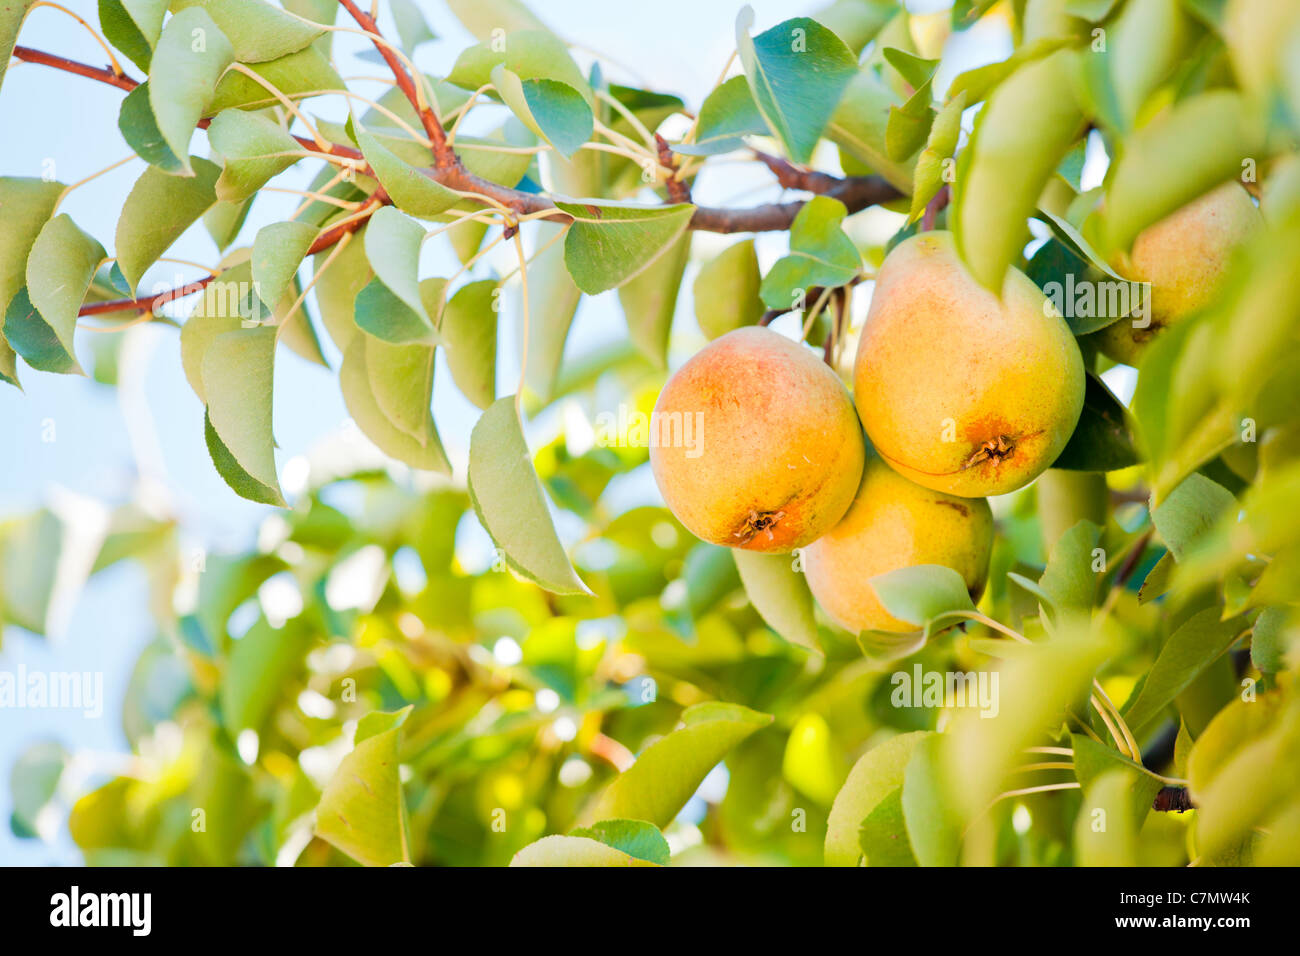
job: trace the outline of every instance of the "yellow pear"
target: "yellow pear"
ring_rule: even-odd
[[[1149,324],[1137,328],[1132,319],[1121,319],[1094,334],[1101,352],[1122,363],[1136,366],[1148,342],[1165,327],[1212,302],[1218,292],[1233,250],[1263,226],[1263,217],[1244,188],[1234,179],[1207,193],[1139,233],[1130,252],[1117,256],[1113,266],[1128,280],[1150,283]]]
[[[806,545],[831,528],[847,511],[861,474],[865,451],[862,433],[847,389],[817,353],[767,328],[746,327],[724,334],[699,352],[671,377],[659,396],[651,425],[650,460],[655,480],[670,511],[695,535],[714,544],[763,552],[784,552]]]
[[[820,605],[835,622],[854,633],[866,630],[905,632],[917,630],[914,625],[891,616],[884,609],[870,583],[871,577],[901,568],[925,564],[945,565],[960,573],[974,599],[982,592],[987,577],[993,533],[991,508],[985,499],[962,498],[930,490],[901,476],[873,454],[867,460],[856,498],[841,522],[803,551],[804,568],[810,589]]]
[[[1085,380],[1082,358],[1069,328],[1030,279],[1014,267],[1007,272],[1001,300],[977,282],[959,259],[950,233],[935,231],[912,237],[892,250],[881,267],[861,335],[855,368],[855,404],[871,444],[895,470],[925,487],[964,497],[1004,494],[1026,485],[1052,464],[1068,442],[1082,410]]]

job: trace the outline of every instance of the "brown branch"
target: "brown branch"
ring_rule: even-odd
[[[374,45],[394,76],[397,85],[416,111],[432,144],[436,168],[460,164],[447,141],[445,131],[430,105],[419,96],[415,84],[421,77],[410,75],[401,61],[388,44],[376,39]],[[340,5],[344,7],[361,28],[377,37],[381,36],[377,22],[350,0],[339,0]]]
[[[666,187],[669,199],[672,203],[691,203],[690,187],[687,183],[677,177],[678,169],[678,158],[674,155],[668,142],[663,136],[656,132],[654,137],[660,166],[668,170],[670,174],[666,182]]]
[[[823,172],[800,168],[786,160],[757,150],[753,150],[755,156],[771,170],[783,188],[810,192],[817,194],[827,194],[843,181],[839,178]]]

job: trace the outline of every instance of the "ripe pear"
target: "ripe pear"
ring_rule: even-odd
[[[902,633],[916,630],[916,626],[892,616],[883,608],[870,582],[871,577],[898,569],[923,564],[940,564],[959,572],[975,600],[982,591],[987,577],[993,534],[993,518],[987,500],[963,498],[930,490],[901,476],[875,455],[869,455],[855,500],[840,523],[802,552],[807,581],[816,600],[837,624],[855,633],[868,630]]]
[[[1136,366],[1149,341],[1165,327],[1212,302],[1218,292],[1234,248],[1246,241],[1263,225],[1263,217],[1244,188],[1234,179],[1207,193],[1139,233],[1130,252],[1117,255],[1113,266],[1128,280],[1151,283],[1149,326],[1136,328],[1131,319],[1121,319],[1094,334],[1099,350],[1114,360]]]
[[[861,335],[855,367],[855,403],[871,444],[896,471],[925,487],[966,498],[1004,494],[1024,486],[1052,464],[1067,443],[1083,408],[1085,373],[1078,346],[1063,319],[1050,307],[1040,289],[1018,269],[1008,269],[1001,300],[980,284],[960,261],[950,233],[932,230],[910,238],[891,251],[881,268]]]
[[[763,552],[786,552],[815,540],[840,520],[854,497],[864,460],[864,440],[849,394],[835,373],[813,351],[767,328],[747,327],[724,334],[695,355],[670,378],[659,396],[651,425],[650,461],[655,479],[669,510],[696,536],[714,544]]]

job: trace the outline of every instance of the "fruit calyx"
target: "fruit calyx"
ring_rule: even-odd
[[[996,465],[1012,457],[1015,449],[1015,440],[1012,436],[1000,435],[985,442],[963,463],[963,469],[968,469],[989,460]]]
[[[741,526],[733,535],[742,545],[748,543],[760,533],[765,532],[771,537],[771,530],[785,515],[785,511],[751,511]]]

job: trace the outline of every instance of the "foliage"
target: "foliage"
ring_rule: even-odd
[[[271,510],[255,550],[193,558],[178,520],[125,502],[82,558],[86,575],[130,559],[148,568],[159,635],[137,663],[123,727],[141,768],[79,795],[67,824],[89,863],[660,865],[688,861],[842,865],[1300,864],[1300,517],[1300,295],[1300,88],[1293,60],[1300,15],[1271,0],[954,3],[950,17],[916,17],[887,0],[849,0],[760,30],[747,7],[736,17],[736,72],[694,98],[612,84],[516,0],[447,4],[478,42],[427,76],[411,66],[432,34],[417,3],[393,2],[378,26],[350,0],[201,0],[179,4],[100,0],[99,29],[142,80],[24,48],[20,29],[32,3],[0,3],[0,52],[121,87],[120,133],[145,166],[123,203],[111,250],[57,209],[71,186],[15,176],[0,177],[0,378],[15,388],[28,372],[79,374],[86,330],[173,319],[163,305],[186,298],[178,349],[215,468],[234,492]],[[1118,400],[1089,337],[1126,313],[1070,321],[1091,371],[1083,418],[1057,466],[1090,476],[1103,498],[1102,514],[1031,487],[999,501],[990,585],[976,605],[956,573],[933,565],[895,571],[872,582],[890,612],[918,628],[906,636],[843,633],[816,609],[794,558],[737,553],[695,541],[662,506],[618,508],[609,489],[649,467],[632,422],[593,444],[577,426],[532,449],[529,420],[563,400],[590,423],[617,397],[635,416],[649,413],[675,349],[793,311],[790,327],[843,370],[855,293],[899,238],[935,224],[951,229],[971,273],[995,290],[1013,265],[1040,282],[1105,277],[1142,229],[1234,177],[1259,198],[1266,226],[1237,253],[1220,296],[1158,336],[1142,358],[1131,403]],[[288,488],[276,463],[271,386],[281,345],[325,367],[319,325],[342,359],[333,375],[369,451],[313,451],[307,487]],[[7,626],[45,631],[62,558],[87,541],[54,509],[0,524],[0,611]],[[342,90],[331,46],[365,39],[335,30],[339,9],[371,33],[392,21],[373,53],[397,83],[372,102],[353,98],[346,123],[313,118],[312,103]],[[757,159],[807,201],[724,210],[696,203],[691,190],[716,157]],[[13,831],[30,838],[72,755],[42,741],[15,766]],[[466,472],[454,471],[430,407],[439,364],[476,409]],[[937,85],[946,35],[999,24],[1015,38],[1012,55]],[[225,257],[210,273],[173,290],[148,281],[172,243],[201,222]],[[594,352],[567,339],[585,298],[617,288],[631,344]],[[289,219],[241,233],[248,207],[276,177],[306,168],[316,175],[308,201]],[[924,680],[952,674],[996,678],[992,708]],[[499,381],[499,345],[514,338],[502,299],[522,327],[520,382]],[[448,243],[464,268],[427,276],[420,254],[428,242]],[[700,332],[672,326],[678,292],[689,270]],[[755,251],[755,232],[788,233],[788,253],[768,260]],[[498,275],[485,255],[500,242],[517,250],[518,268]],[[871,206],[896,233],[874,236],[852,218]],[[1083,188],[1084,156],[1110,158],[1101,184]],[[697,233],[743,234],[703,259]],[[469,114],[502,120],[482,136],[459,133]],[[476,556],[464,543],[485,531],[494,549]],[[1196,809],[1163,813],[1170,790]]]

